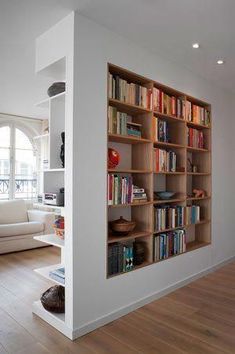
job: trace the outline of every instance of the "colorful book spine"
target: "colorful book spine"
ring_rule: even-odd
[[[186,119],[187,121],[202,125],[209,126],[210,126],[210,112],[207,108],[196,105],[189,101],[186,101]]]
[[[154,153],[153,158],[154,156],[154,164],[155,172],[176,172],[177,164],[177,156],[175,152],[173,151],[168,151],[163,149],[157,148],[155,150],[154,148]]]
[[[152,90],[148,88],[141,85],[136,84],[127,81],[116,75],[109,73],[109,89],[108,87],[109,98],[118,100],[134,105],[140,106],[147,109],[152,109]]]
[[[124,245],[125,244],[119,243],[114,243],[108,246],[108,275],[112,275],[124,272],[132,271],[134,262],[133,257],[133,245],[132,243]]]
[[[188,126],[187,130],[188,144],[189,147],[202,148],[203,150],[204,146],[204,135],[202,130],[195,129],[193,128],[189,128]]]
[[[153,105],[154,111],[168,115],[175,116],[179,118],[183,118],[184,116],[184,112],[185,108],[184,99],[181,97],[177,97],[170,95],[167,94],[160,89],[159,89],[155,87],[153,89]]]
[[[186,252],[186,234],[184,229],[179,229],[172,232],[162,233],[154,237],[154,261],[156,262],[160,260],[168,258],[172,256]]]
[[[107,193],[108,199],[108,205],[129,204],[133,202],[133,181],[132,176],[123,176],[111,174],[108,174],[107,181],[108,189]]]

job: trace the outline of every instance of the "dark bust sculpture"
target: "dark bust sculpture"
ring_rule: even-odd
[[[65,166],[65,146],[64,148],[65,140],[65,132],[62,132],[61,135],[62,142],[60,154],[60,157],[62,164],[63,169]]]

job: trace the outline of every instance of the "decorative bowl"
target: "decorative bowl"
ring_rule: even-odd
[[[172,198],[175,194],[175,192],[167,191],[161,191],[157,192],[154,192],[154,193],[157,197],[158,199],[167,200]]]
[[[135,226],[136,226],[136,222],[132,221],[129,221],[125,219],[121,216],[120,218],[114,221],[110,222],[110,227],[112,231],[116,234],[121,236],[122,235],[126,235],[134,230]]]
[[[56,95],[65,91],[65,82],[57,82],[53,83],[48,89],[47,92],[49,97],[52,97]]]

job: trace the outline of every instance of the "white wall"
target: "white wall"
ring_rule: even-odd
[[[234,191],[234,159],[235,143],[234,134],[233,97],[229,94],[188,71],[146,51],[82,16],[76,14],[75,41],[75,75],[74,79],[75,87],[75,115],[77,120],[76,127],[76,150],[77,162],[74,166],[75,183],[78,188],[74,191],[78,209],[73,211],[78,217],[77,222],[78,236],[77,249],[73,250],[76,255],[74,286],[74,297],[76,301],[74,305],[74,326],[83,332],[85,326],[120,309],[158,292],[171,285],[233,256],[235,250],[234,225],[235,205],[232,199]],[[106,138],[107,96],[106,88],[107,62],[113,63],[207,101],[212,104],[213,116],[213,194],[212,228],[213,240],[212,245],[124,275],[106,280],[106,151],[107,147]]]

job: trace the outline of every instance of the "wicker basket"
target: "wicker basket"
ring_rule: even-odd
[[[64,239],[64,232],[65,234],[64,229],[59,229],[61,228],[54,227],[54,231],[56,235],[57,236],[62,239]]]
[[[57,285],[55,285],[47,290],[42,294],[40,299],[43,306],[46,310],[51,312],[58,313],[64,313],[65,311],[65,291],[64,287]]]

